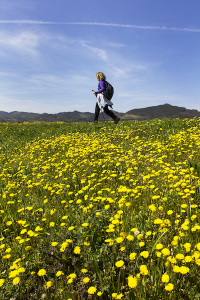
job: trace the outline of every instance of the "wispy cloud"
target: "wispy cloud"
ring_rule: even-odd
[[[89,51],[89,52],[94,54],[101,58],[102,60],[106,61],[107,59],[107,55],[105,50],[95,47],[91,45],[89,45],[84,41],[80,41],[80,45]]]
[[[100,26],[120,27],[131,28],[139,29],[158,30],[164,30],[179,31],[196,32],[200,32],[200,30],[199,28],[193,29],[195,28],[179,28],[175,27],[157,26],[147,26],[130,24],[126,24],[108,23],[88,22],[54,22],[48,21],[30,20],[0,20],[0,24],[21,24],[48,25],[48,24],[51,25],[81,25]]]
[[[35,34],[31,32],[26,31],[18,34],[12,34],[5,32],[0,32],[0,45],[3,46],[7,46],[11,48],[25,52],[28,52],[32,54],[37,54],[36,48],[38,44],[38,36]]]

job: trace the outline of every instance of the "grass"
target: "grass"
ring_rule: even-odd
[[[200,293],[200,248],[199,225],[200,119],[193,119],[170,119],[146,121],[129,121],[121,123],[116,126],[111,122],[101,123],[93,127],[88,123],[44,123],[0,124],[0,178],[1,202],[0,213],[1,223],[0,251],[2,259],[0,281],[0,299],[105,299],[200,299]]]

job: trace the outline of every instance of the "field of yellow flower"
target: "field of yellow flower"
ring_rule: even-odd
[[[31,299],[70,299],[75,300],[98,299],[200,299],[200,208],[199,204],[200,170],[200,119],[180,119],[123,122],[116,126],[109,122],[91,126],[87,123],[46,123],[0,124],[0,189],[1,193],[0,212],[1,235],[0,240],[1,268],[0,283],[0,299],[26,300]]]

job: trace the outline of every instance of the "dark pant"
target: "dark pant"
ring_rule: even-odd
[[[108,109],[108,105],[107,104],[104,108],[104,112],[114,120],[115,120],[116,116],[113,112]],[[100,109],[98,103],[96,103],[95,111],[94,122],[98,121],[99,113],[100,113]]]

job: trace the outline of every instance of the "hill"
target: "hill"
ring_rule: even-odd
[[[56,122],[60,121],[72,123],[70,122],[92,122],[94,117],[94,113],[88,112],[81,112],[77,111],[69,112],[61,112],[56,114],[52,114],[44,113],[43,114],[35,113],[24,112],[14,111],[9,113],[4,111],[0,111],[0,123],[13,122],[33,122],[37,121],[52,122]],[[172,118],[181,118],[179,119],[187,118],[200,117],[200,112],[197,110],[193,110],[187,109],[183,107],[173,106],[169,104],[165,104],[163,105],[153,106],[145,108],[135,109],[129,111],[125,113],[115,112],[117,116],[118,116],[123,120],[141,120],[154,119],[159,118],[157,119]],[[100,114],[99,121],[111,119],[108,116]]]

